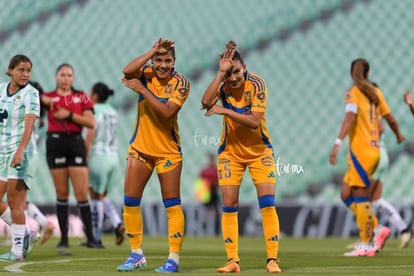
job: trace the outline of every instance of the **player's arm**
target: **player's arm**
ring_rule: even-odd
[[[351,111],[347,111],[349,112],[346,112],[345,117],[342,123],[340,131],[333,147],[330,154],[329,159],[331,165],[335,165],[337,161],[337,155],[339,151],[339,147],[342,142],[348,134],[350,130],[355,123],[356,119],[356,112]]]
[[[53,117],[59,120],[68,120],[73,122],[81,126],[83,126],[89,128],[94,128],[95,126],[95,120],[93,112],[91,109],[87,109],[83,110],[82,114],[77,114],[70,111],[65,108],[58,107],[56,111],[53,113]]]
[[[146,88],[142,85],[141,81],[135,78],[133,79],[129,79],[123,78],[122,81],[125,86],[140,94],[147,100],[149,104],[157,114],[159,116],[163,119],[167,120],[171,118],[177,114],[181,107],[177,104],[171,101],[164,103],[160,101]]]
[[[37,117],[35,114],[28,113],[25,115],[24,122],[24,129],[21,140],[15,154],[14,155],[10,166],[13,167],[19,166],[22,162],[24,149],[25,149],[29,141],[33,131],[34,127],[35,121]]]
[[[251,114],[245,114],[237,113],[236,111],[217,105],[215,105],[211,106],[204,115],[208,117],[214,114],[221,115],[225,116],[237,122],[242,125],[250,128],[255,129],[259,127],[264,113],[262,112],[256,112],[252,111]]]
[[[95,138],[96,133],[96,129],[94,128],[88,128],[86,133],[85,140],[85,145],[87,154],[87,158],[89,158],[93,143],[93,142]]]
[[[404,101],[409,107],[412,114],[414,115],[414,105],[412,97],[410,93],[409,89],[407,89],[406,93],[404,93],[403,97]]]
[[[174,43],[174,41],[166,40],[162,40],[162,38],[159,38],[158,42],[154,44],[153,48],[147,52],[133,60],[125,67],[123,71],[125,78],[129,79],[132,78],[137,78],[139,77],[141,68],[155,55],[160,54],[166,54],[171,47]]]
[[[236,50],[234,49],[227,48],[224,54],[219,56],[220,62],[219,69],[215,77],[206,90],[201,101],[202,105],[202,109],[208,109],[212,107],[216,103],[218,99],[217,94],[217,90],[221,82],[232,69],[233,65],[232,64],[232,59]]]
[[[403,134],[399,132],[399,125],[392,113],[388,113],[387,115],[383,116],[389,126],[394,133],[397,139],[397,143],[400,144],[403,140],[404,142],[405,138]]]

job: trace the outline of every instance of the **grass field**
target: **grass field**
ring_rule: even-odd
[[[284,275],[414,275],[414,244],[404,249],[398,249],[398,239],[390,240],[382,252],[374,257],[344,257],[340,255],[347,250],[346,245],[355,241],[355,239],[350,240],[338,239],[299,239],[285,238],[281,240],[279,251],[280,265]],[[77,275],[97,275],[101,276],[110,275],[119,275],[115,268],[126,259],[129,253],[129,245],[127,241],[121,246],[116,246],[112,236],[105,236],[103,241],[106,249],[88,249],[78,245],[83,239],[70,239],[70,247],[67,251],[73,254],[69,256],[58,255],[59,249],[55,248],[58,240],[52,239],[43,245],[36,245],[31,254],[22,262],[0,262],[1,275],[13,274],[8,272],[25,272],[25,275]],[[180,275],[219,275],[215,270],[226,262],[224,247],[221,238],[187,237],[184,241],[180,263]],[[241,275],[266,275],[264,241],[259,237],[242,237],[239,242]],[[144,237],[144,250],[148,264],[146,269],[132,272],[141,275],[157,275],[153,270],[164,262],[168,251],[166,238]],[[10,247],[2,245],[0,253],[6,252]]]

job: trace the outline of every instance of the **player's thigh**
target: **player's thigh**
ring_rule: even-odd
[[[218,180],[219,186],[228,186],[226,185],[235,186],[240,186],[244,174],[246,169],[246,166],[242,160],[238,160],[230,156],[225,153],[221,153],[217,159],[217,168]]]
[[[94,155],[89,158],[88,162],[89,172],[89,186],[95,193],[99,194],[103,194],[107,189],[108,181],[108,177],[110,174],[112,167],[112,161],[110,157],[106,155]]]
[[[71,180],[75,197],[79,202],[87,201],[88,199],[88,188],[89,182],[88,167],[84,166],[71,166],[68,168],[69,174],[69,176]]]
[[[129,197],[138,198],[142,198],[142,196],[145,186],[149,179],[153,171],[147,167],[144,161],[131,157],[127,158],[127,164],[125,177],[124,184],[124,194]]]
[[[172,163],[176,165],[175,166],[169,170],[165,172],[159,173],[159,170],[157,169],[159,181],[160,181],[162,197],[164,201],[164,199],[169,199],[180,198],[180,185],[181,177],[182,165],[182,161],[177,162],[179,163]]]

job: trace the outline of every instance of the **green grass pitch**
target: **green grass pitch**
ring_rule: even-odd
[[[388,241],[383,251],[375,257],[342,257],[343,252],[347,251],[346,245],[355,241],[355,239],[301,239],[285,238],[280,241],[279,253],[280,265],[283,275],[414,275],[414,244],[404,249],[398,249],[399,240],[395,239]],[[116,246],[113,236],[105,235],[103,241],[106,249],[88,249],[78,245],[83,239],[70,239],[70,248],[65,250],[73,254],[69,256],[60,256],[56,247],[58,240],[53,238],[43,245],[36,244],[31,255],[21,262],[0,262],[0,275],[15,274],[15,272],[25,272],[24,275],[70,275],[75,276],[86,275],[90,276],[120,275],[115,268],[126,259],[129,253],[129,245],[127,240],[122,246]],[[185,237],[180,262],[180,275],[218,275],[217,268],[223,265],[226,260],[224,245],[221,238],[193,237]],[[269,275],[265,269],[266,259],[264,241],[261,237],[241,237],[239,243],[241,275]],[[131,273],[139,275],[158,275],[153,270],[164,262],[167,256],[168,247],[166,238],[162,237],[157,238],[144,236],[143,248],[149,265],[143,270],[136,270]],[[6,252],[11,247],[2,245],[0,253]]]

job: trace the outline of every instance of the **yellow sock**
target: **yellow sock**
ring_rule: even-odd
[[[267,255],[267,259],[277,259],[278,252],[279,238],[280,229],[278,216],[276,212],[276,208],[274,206],[265,207],[260,209],[262,214],[262,219],[263,229],[266,247]]]
[[[166,208],[167,217],[168,221],[168,225],[169,247],[169,252],[179,253],[181,249],[182,244],[184,235],[185,221],[184,216],[181,205],[177,205]]]
[[[142,228],[143,228],[141,211],[140,206],[124,206],[123,217],[126,230],[127,237],[128,237],[130,242],[131,250],[141,248],[142,240]]]
[[[222,219],[222,232],[226,251],[228,260],[232,259],[236,262],[240,261],[238,254],[238,235],[239,237],[238,228],[238,211],[234,212],[223,212]]]
[[[373,228],[374,219],[375,215],[372,213],[371,204],[369,201],[365,201],[356,204],[356,212],[357,224],[360,230],[360,237],[362,242],[365,243],[369,243],[371,240],[373,235],[373,231],[374,227]]]

